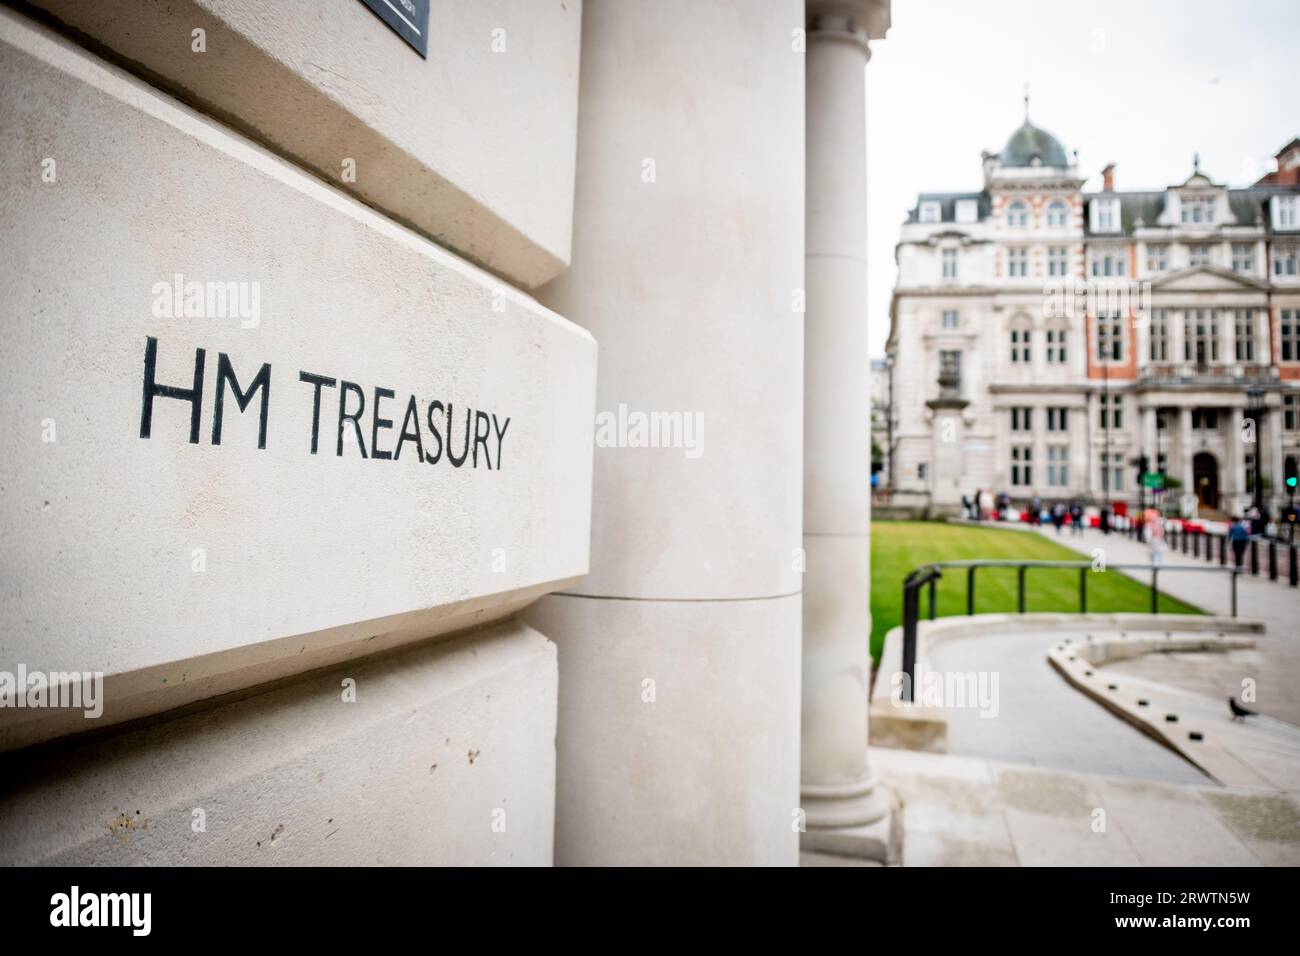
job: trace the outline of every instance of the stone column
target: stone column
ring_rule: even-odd
[[[932,413],[932,432],[931,459],[933,471],[931,486],[931,504],[934,511],[943,516],[960,515],[963,435],[963,411],[969,403],[960,396],[958,377],[941,373],[939,377],[940,393],[938,397],[925,403]]]
[[[555,858],[559,865],[795,865],[798,859],[800,654],[802,357],[804,60],[792,37],[804,14],[798,0],[739,5],[721,0],[587,0],[583,9],[576,195],[572,268],[538,292],[541,301],[592,332],[599,347],[590,574],[569,592],[544,599],[524,614],[559,647]]]
[[[1285,501],[1284,468],[1284,457],[1282,447],[1282,407],[1278,405],[1269,407],[1264,420],[1266,436],[1258,436],[1259,447],[1263,454],[1261,459],[1257,460],[1257,467],[1262,467],[1266,464],[1268,470],[1264,473],[1269,480],[1269,487],[1266,491],[1264,497],[1269,506],[1270,513],[1275,519],[1277,515],[1276,503]]]
[[[1181,496],[1184,503],[1184,510],[1187,510],[1187,503],[1199,493],[1194,483],[1191,418],[1192,408],[1184,406],[1178,409],[1179,429],[1178,452],[1178,465],[1182,487]]]
[[[1230,514],[1236,507],[1236,499],[1247,493],[1245,477],[1245,454],[1247,450],[1244,446],[1242,434],[1244,414],[1242,406],[1233,406],[1228,409],[1229,415],[1229,429],[1226,436],[1227,459],[1227,470],[1228,494],[1224,496],[1229,505],[1226,509]]]
[[[808,10],[807,59],[806,191],[807,195],[804,442],[804,547],[807,557],[803,614],[802,801],[806,816],[805,848],[885,859],[893,846],[891,800],[869,768],[866,749],[870,619],[869,374],[866,301],[866,151],[864,70],[870,54],[868,39],[883,37],[889,21],[889,2],[810,2]]]

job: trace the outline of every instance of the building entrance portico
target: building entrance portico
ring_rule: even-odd
[[[1203,507],[1218,509],[1219,489],[1218,464],[1213,454],[1203,451],[1195,455],[1193,461],[1193,478],[1195,490],[1199,504]]]

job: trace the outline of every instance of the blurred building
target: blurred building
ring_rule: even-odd
[[[922,193],[901,229],[887,353],[893,379],[894,502],[918,510],[951,511],[978,489],[1008,492],[1016,500],[1071,498],[1138,503],[1142,462],[1166,505],[1214,517],[1239,512],[1258,499],[1273,510],[1287,499],[1284,478],[1296,474],[1300,447],[1300,139],[1277,152],[1277,170],[1249,187],[1233,188],[1216,181],[1195,161],[1187,179],[1158,190],[1118,190],[1114,165],[1105,167],[1101,192],[1086,193],[1075,155],[1027,117],[999,152],[982,155],[984,188],[976,193]]]

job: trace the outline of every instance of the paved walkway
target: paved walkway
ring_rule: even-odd
[[[1129,865],[1196,866],[1300,865],[1300,803],[1293,794],[1238,790],[1210,785],[1177,784],[1022,766],[968,757],[872,747],[870,759],[874,768],[902,801],[904,866],[1000,865],[1123,866]],[[823,865],[832,861],[808,858],[803,865]]]
[[[1281,582],[1245,574],[1238,581],[1238,615],[1265,621],[1266,633],[1257,639],[1256,651],[1169,658],[1168,662],[1151,657],[1112,665],[1119,670],[1225,700],[1228,695],[1241,696],[1245,679],[1255,681],[1256,701],[1252,706],[1261,712],[1300,726],[1300,590]],[[1231,610],[1230,592],[1224,575],[1173,572],[1160,575],[1160,590],[1214,614],[1229,614]],[[1037,531],[1045,537],[1090,556],[1095,548],[1103,548],[1108,563],[1150,563],[1150,547],[1117,534],[1106,535],[1088,528],[1082,536],[1059,535],[1050,526]],[[1205,560],[1168,551],[1163,566],[1206,566]],[[1136,573],[1135,578],[1149,584],[1149,576]]]
[[[983,717],[978,707],[955,708],[948,711],[947,753],[1054,768],[1186,783],[1213,783],[1205,774],[1176,753],[1140,731],[1064,681],[1048,662],[1047,648],[1061,640],[1061,631],[1047,633],[1014,634],[948,639],[931,652],[931,665],[936,671],[965,673],[982,672],[998,675],[997,714]]]

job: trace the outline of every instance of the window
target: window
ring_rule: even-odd
[[[1300,221],[1300,210],[1296,196],[1277,196],[1273,199],[1275,212],[1273,217],[1275,229],[1296,229]]]
[[[1273,246],[1273,273],[1276,277],[1297,275],[1297,245],[1278,243]]]
[[[1023,277],[1027,276],[1027,250],[1023,248],[1012,248],[1008,250],[1008,275],[1012,277]]]
[[[917,478],[922,481],[926,480],[927,474],[927,463],[923,462],[917,463]]]
[[[1053,327],[1045,330],[1046,356],[1047,362],[1053,364],[1064,364],[1067,360],[1067,349],[1066,345],[1068,330],[1063,327]]]
[[[1250,243],[1232,243],[1232,271],[1239,273],[1250,273],[1254,270],[1253,261],[1254,246]]]
[[[950,379],[959,389],[961,380],[961,362],[962,354],[960,350],[943,350],[939,352],[940,362],[940,374],[942,379]]]
[[[1282,361],[1289,362],[1300,362],[1300,310],[1294,309],[1281,309],[1280,313],[1279,332],[1280,356]]]
[[[1290,432],[1300,430],[1300,393],[1291,392],[1283,395],[1283,430]]]
[[[1051,445],[1046,448],[1047,460],[1047,485],[1057,487],[1063,487],[1068,485],[1068,446],[1062,445]]]
[[[1192,244],[1188,245],[1189,266],[1194,267],[1208,265],[1211,259],[1211,247],[1207,244],[1201,244]]]
[[[1010,330],[1011,356],[1012,363],[1019,364],[1027,364],[1031,362],[1031,331],[1028,327],[1017,325]]]
[[[1061,433],[1068,432],[1068,413],[1069,409],[1065,407],[1048,407],[1046,410],[1046,427],[1048,432],[1056,432]]]
[[[1104,491],[1111,492],[1122,492],[1125,470],[1123,453],[1117,452],[1104,453],[1100,454],[1101,470],[1101,484]]]
[[[959,322],[958,312],[955,310],[943,310],[942,315],[942,327],[949,330],[958,328]]]
[[[961,199],[956,202],[955,207],[955,218],[958,223],[972,223],[978,220],[978,204],[976,200],[968,199]]]
[[[939,203],[935,202],[923,202],[920,207],[920,214],[919,218],[921,223],[936,223],[940,221],[941,217],[941,208]]]
[[[1203,365],[1219,361],[1218,309],[1188,309],[1185,318],[1184,361]]]
[[[942,272],[943,278],[955,278],[957,275],[957,253],[956,249],[942,249]]]
[[[1058,276],[1063,277],[1067,275],[1069,264],[1069,247],[1049,247],[1047,252],[1048,260],[1048,272],[1050,276]]]
[[[1149,361],[1154,362],[1167,362],[1169,358],[1169,326],[1167,309],[1156,309],[1152,311],[1149,327]]]
[[[1093,231],[1107,233],[1119,231],[1120,225],[1120,210],[1118,198],[1099,197],[1093,200],[1091,207],[1093,220]]]
[[[1254,336],[1254,311],[1247,309],[1236,309],[1234,313],[1234,323],[1235,357],[1237,362],[1251,362],[1255,361]]]
[[[1214,220],[1214,200],[1210,198],[1202,198],[1200,199],[1184,199],[1181,204],[1181,220],[1183,224],[1212,224]]]
[[[1007,223],[1010,228],[1025,228],[1028,224],[1028,208],[1024,202],[1016,201],[1009,206],[1007,217]]]
[[[1028,432],[1032,431],[1032,407],[1011,407],[1011,432]]]
[[[1127,263],[1126,250],[1122,248],[1094,250],[1091,261],[1091,272],[1094,277],[1124,277],[1127,273]]]
[[[1147,245],[1147,271],[1154,273],[1164,272],[1168,269],[1169,255],[1169,244],[1161,243]]]
[[[1191,425],[1193,430],[1197,432],[1218,432],[1218,416],[1217,409],[1207,408],[1193,408],[1191,416]]]
[[[1115,394],[1103,393],[1099,397],[1100,428],[1104,430],[1115,429],[1123,429],[1123,396]]]
[[[1097,360],[1102,361],[1118,362],[1123,360],[1123,319],[1117,315],[1110,316],[1098,316],[1097,321]]]
[[[1156,472],[1163,475],[1168,475],[1168,454],[1163,452],[1158,452],[1156,458]]]
[[[1068,208],[1065,203],[1058,201],[1054,201],[1048,205],[1046,215],[1046,222],[1048,226],[1066,226],[1068,221]]]
[[[1011,446],[1011,485],[1020,487],[1032,485],[1032,447],[1027,445]]]

